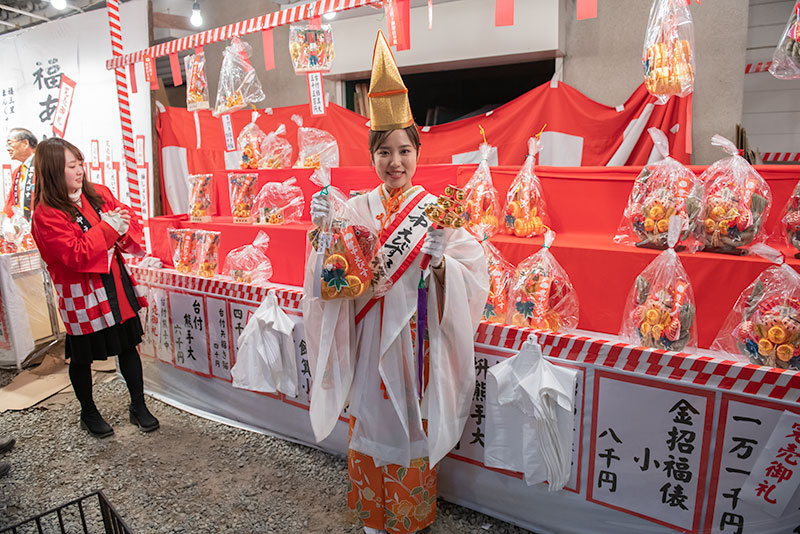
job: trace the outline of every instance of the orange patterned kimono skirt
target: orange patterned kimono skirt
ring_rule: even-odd
[[[375,529],[383,529],[392,534],[406,534],[415,532],[429,526],[435,520],[436,510],[437,478],[438,465],[431,470],[428,457],[411,460],[409,468],[393,464],[376,467],[372,458],[362,453],[348,449],[348,506],[358,522]],[[351,434],[356,419],[350,417]]]

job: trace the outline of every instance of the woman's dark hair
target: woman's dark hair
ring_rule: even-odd
[[[369,134],[368,143],[370,159],[370,164],[372,164],[372,159],[373,155],[390,134],[396,130],[378,131],[369,130]],[[421,145],[419,131],[415,123],[403,129],[407,134],[409,139],[417,152],[418,152]]]
[[[71,216],[74,221],[77,216],[78,212],[73,202],[69,199],[65,179],[65,150],[69,150],[83,165],[84,156],[78,148],[64,139],[54,137],[42,141],[38,144],[34,158],[35,179],[34,198],[34,207],[41,203],[64,212]],[[91,205],[98,210],[103,206],[105,202],[95,189],[84,173],[84,178],[82,184],[82,191]]]

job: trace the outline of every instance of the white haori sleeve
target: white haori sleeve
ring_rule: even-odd
[[[436,465],[456,444],[460,438],[469,413],[475,386],[474,347],[474,336],[481,318],[489,290],[489,279],[487,265],[483,250],[476,238],[463,229],[447,229],[447,246],[444,256],[445,268],[444,287],[439,286],[435,275],[428,276],[428,327],[430,343],[429,379],[422,406],[423,416],[428,419],[428,435],[429,457],[431,465]],[[439,321],[438,294],[444,290],[443,310]]]
[[[302,304],[305,336],[307,342],[309,363],[313,381],[311,390],[310,419],[315,438],[319,442],[326,438],[334,428],[342,411],[347,404],[355,370],[355,357],[356,343],[354,322],[355,318],[353,301],[340,299],[328,301],[314,296],[314,284],[319,283],[315,278],[316,254],[313,250],[307,259]]]
[[[232,385],[238,388],[261,392],[273,393],[277,391],[293,397],[297,395],[297,370],[292,333],[295,323],[280,309],[274,290],[270,290],[267,297],[247,323],[239,337],[239,349],[235,365],[231,368]]]

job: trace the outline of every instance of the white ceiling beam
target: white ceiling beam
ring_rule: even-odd
[[[0,25],[1,25],[14,28],[17,29],[22,29],[22,27],[16,24],[11,23],[3,21],[0,20]]]
[[[37,19],[49,22],[50,20],[49,18],[16,8],[14,7],[8,6],[4,4],[0,4],[0,9],[19,14],[27,16],[31,18]]]

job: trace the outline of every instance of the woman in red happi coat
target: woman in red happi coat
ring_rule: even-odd
[[[129,411],[130,421],[146,432],[157,429],[160,423],[147,409],[144,398],[142,366],[137,346],[142,340],[143,328],[137,311],[147,304],[126,268],[120,252],[143,254],[138,242],[143,231],[132,210],[119,202],[105,186],[92,184],[85,180],[84,157],[78,148],[61,138],[50,138],[39,143],[35,158],[37,172],[32,233],[58,294],[58,307],[67,331],[64,356],[69,360],[69,377],[81,406],[80,425],[96,438],[113,435],[113,429],[102,417],[93,401],[91,364],[93,360],[105,360],[110,356],[118,356],[119,367],[129,389],[131,400]]]

